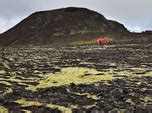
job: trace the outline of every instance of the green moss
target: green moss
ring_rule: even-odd
[[[150,72],[143,74],[134,74],[126,70],[118,72],[117,73],[118,76],[115,76],[113,69],[106,70],[108,71],[103,73],[105,74],[103,75],[96,75],[102,72],[100,72],[94,69],[85,68],[77,67],[69,67],[67,68],[63,68],[61,72],[62,73],[55,73],[57,74],[50,73],[42,76],[46,77],[44,79],[39,81],[39,85],[35,86],[30,86],[26,88],[29,90],[30,90],[34,91],[39,88],[45,88],[55,86],[59,86],[68,85],[72,83],[78,84],[82,84],[93,83],[100,81],[106,81],[110,80],[117,79],[117,78],[122,79],[127,76],[130,77],[137,77],[148,76],[152,76],[152,73]]]
[[[1,70],[0,73],[0,75],[4,75],[6,72],[3,70]]]
[[[20,99],[14,102],[21,104],[22,106],[22,107],[35,106],[42,106],[44,104],[36,101],[27,101],[27,100],[23,98],[21,99]]]
[[[117,109],[113,111],[117,111],[117,113],[126,113],[126,109]]]
[[[138,71],[137,70],[141,71],[147,69],[143,67],[144,68],[134,67],[132,68],[128,68],[134,71]]]
[[[96,75],[96,74],[100,73],[94,69],[85,68],[75,67],[70,67],[66,68],[63,68],[63,69],[61,73],[53,74],[52,73],[44,75],[46,79],[39,81],[39,85],[35,86],[31,86],[26,89],[31,90],[36,90],[38,88],[45,88],[49,87],[56,86],[68,85],[72,83],[79,84],[93,83],[96,82],[103,80],[111,80],[113,79],[112,75],[108,75],[104,76]],[[87,76],[83,76],[83,75],[87,74]]]
[[[14,102],[20,103],[18,104],[21,104],[22,107],[35,106],[45,106],[51,108],[57,108],[63,112],[68,113],[72,113],[72,110],[70,108],[66,108],[66,107],[52,104],[41,103],[37,101],[28,101],[24,98],[20,99]]]
[[[146,77],[147,76],[152,77],[152,72],[147,72],[149,73],[141,74],[134,74],[134,77]]]
[[[70,33],[70,35],[83,34],[92,32],[89,30],[84,30],[76,31],[72,30]]]
[[[132,105],[136,105],[135,104],[131,99],[127,99],[126,102]]]
[[[87,105],[83,106],[83,108],[88,109],[93,108],[91,107],[96,107],[96,104],[92,104],[94,105]]]
[[[0,113],[9,113],[8,108],[7,110],[4,106],[0,106]]]
[[[140,99],[144,101],[144,104],[152,104],[152,98],[148,97],[145,97]]]
[[[64,34],[65,33],[61,33],[58,32],[53,34],[55,36],[63,36]]]
[[[92,95],[89,93],[81,93],[71,92],[68,88],[67,91],[68,92],[71,94],[73,94],[81,96],[86,96],[86,97],[94,100],[98,100],[101,99],[96,96],[97,95]]]
[[[1,83],[7,86],[12,86],[12,84],[8,82],[4,81],[0,81],[0,83]],[[0,80],[1,80],[1,79],[0,78]]]
[[[26,110],[22,109],[22,112],[27,113],[32,113],[32,111],[28,110]]]
[[[71,108],[67,108],[63,106],[60,106],[52,104],[47,104],[46,106],[50,108],[57,108],[64,113],[72,113],[72,109]],[[70,106],[73,107],[75,106]]]
[[[127,70],[122,70],[124,71],[117,72],[118,77],[119,76],[123,76],[121,77],[125,76],[130,77],[144,77],[148,76],[152,77],[152,72],[147,72],[139,74],[134,73],[140,71],[138,72],[143,72],[148,69],[144,68],[127,68]],[[131,72],[129,71],[128,70],[131,70]]]
[[[32,77],[34,78],[29,78],[17,79],[14,77],[12,77],[8,79],[2,78],[0,78],[0,83],[7,85],[8,87],[12,86],[12,82],[15,82],[20,85],[24,85],[27,86],[25,85],[30,86],[29,82],[30,83],[37,82],[42,79],[38,78],[36,78]]]
[[[16,72],[9,72],[8,71],[9,75],[14,76],[16,76]]]
[[[4,92],[3,96],[4,95],[8,94],[14,91],[10,88],[8,88],[8,90]]]
[[[23,83],[29,82],[27,83],[32,82],[30,83],[35,82],[36,82],[41,79],[37,78],[35,78],[33,77],[29,78],[17,79],[14,77],[12,77],[8,79],[2,78],[0,78],[1,81],[3,81],[7,80],[7,84],[9,81],[12,82],[22,83],[25,82]]]
[[[70,110],[71,109],[74,109],[79,108],[78,105],[69,105]]]
[[[9,65],[5,63],[3,63],[3,65],[6,69],[10,69]]]
[[[100,98],[95,95],[91,95],[89,93],[87,97],[92,99],[95,100],[99,100]]]

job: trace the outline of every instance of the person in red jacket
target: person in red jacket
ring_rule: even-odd
[[[100,40],[102,45],[106,45],[107,43],[107,38],[104,38]]]
[[[98,38],[96,41],[96,44],[99,44],[100,42],[100,40]]]
[[[110,45],[112,42],[112,40],[109,40],[105,37],[101,39],[97,39],[96,42],[96,44],[102,45],[102,46],[106,45]]]

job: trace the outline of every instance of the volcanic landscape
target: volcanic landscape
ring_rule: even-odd
[[[39,32],[38,23],[43,23],[43,21],[39,18],[37,23],[31,24],[32,16],[26,19],[16,26],[8,31],[0,35],[0,47],[1,45],[0,58],[0,112],[5,113],[15,113],[19,112],[32,113],[56,113],[61,112],[70,113],[85,112],[98,113],[102,112],[117,113],[137,113],[152,113],[152,32],[135,33],[131,33],[116,22],[104,19],[104,17],[94,12],[90,12],[90,10],[78,8],[65,8],[67,9],[62,9],[50,11],[52,15],[60,14],[60,18],[56,18],[57,24],[58,31],[56,31],[56,35],[52,34],[54,32],[48,30]],[[90,15],[95,13],[98,21],[102,21],[99,27],[96,26],[101,22],[94,24],[93,20],[88,22],[87,23],[84,19],[75,21],[81,24],[84,20],[86,23],[82,26],[75,23],[72,28],[72,32],[59,29],[61,23],[59,19],[63,18],[67,13],[79,15],[84,14]],[[103,36],[106,36],[114,42],[110,45],[103,46],[95,44],[95,40]],[[24,30],[28,30],[31,26],[32,25],[32,29],[37,29],[33,31],[26,31],[24,36]],[[63,22],[62,25],[67,27],[67,23]],[[45,25],[48,27],[43,27],[44,29],[48,29],[50,25]],[[23,25],[27,25],[29,28],[23,28]],[[47,23],[51,22],[47,16]],[[41,17],[43,13],[49,13],[47,12],[41,12]],[[27,19],[29,24],[25,24]],[[50,40],[45,37],[49,36]],[[111,25],[114,28],[110,29]],[[67,29],[69,30],[72,25]],[[63,37],[69,37],[64,39]]]

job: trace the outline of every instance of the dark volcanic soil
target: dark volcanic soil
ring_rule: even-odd
[[[119,111],[121,112],[126,111],[135,112],[152,113],[152,44],[132,44],[124,45],[112,45],[108,47],[102,47],[93,45],[87,46],[78,46],[55,48],[19,48],[21,49],[13,48],[5,48],[1,49],[0,78],[0,112],[8,111],[19,112],[19,111],[48,112],[72,112],[92,111],[96,112],[107,111]],[[91,76],[95,76],[92,79]]]

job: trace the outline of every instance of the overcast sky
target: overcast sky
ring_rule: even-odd
[[[137,31],[137,32],[145,30],[152,30],[152,12],[151,14],[152,8],[152,0],[0,0],[0,33],[1,33],[9,29],[26,17],[36,11],[48,10],[66,7],[72,7],[70,6],[79,7],[83,7],[91,9],[96,11],[102,14],[107,18],[110,19],[115,20],[125,25],[126,28],[131,31]]]

